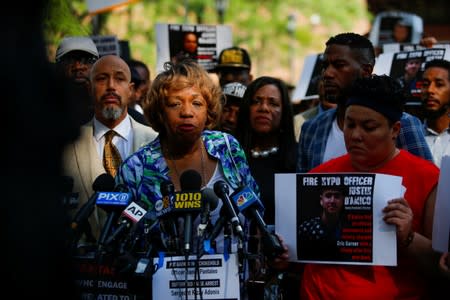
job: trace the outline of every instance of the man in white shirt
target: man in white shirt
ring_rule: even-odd
[[[442,156],[450,155],[450,129],[449,125],[450,121],[450,62],[442,59],[438,59],[427,62],[423,75],[422,96],[422,107],[425,118],[424,122],[425,134],[425,138],[429,146],[432,153],[434,163],[440,168]]]
[[[107,172],[102,161],[105,142],[105,135],[110,129],[115,132],[112,142],[119,152],[122,161],[143,145],[153,140],[157,134],[151,127],[143,125],[137,122],[128,115],[127,109],[132,87],[130,70],[126,62],[119,57],[114,55],[102,56],[91,68],[90,78],[94,103],[94,118],[80,128],[80,137],[73,143],[69,144],[66,148],[63,156],[64,174],[70,176],[74,179],[73,191],[79,193],[79,209],[94,194],[93,183],[98,176]],[[98,239],[107,214],[101,209],[95,208],[89,219],[93,237]]]

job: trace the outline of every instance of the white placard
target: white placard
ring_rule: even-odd
[[[204,255],[198,262],[198,272],[196,275],[196,256],[189,256],[187,263],[187,273],[186,270],[186,261],[184,256],[165,257],[161,268],[157,270],[153,277],[152,283],[153,291],[153,299],[177,300],[182,299],[201,299],[205,300],[214,299],[240,299],[240,288],[237,255],[234,253],[229,255],[229,259],[225,261],[223,254],[211,255]],[[159,264],[158,258],[154,258],[154,264]],[[188,287],[186,291],[186,282]]]
[[[437,196],[436,200],[434,216],[432,239],[432,246],[435,251],[445,252],[449,251],[450,227],[450,220],[449,216],[450,212],[450,191],[449,187],[450,169],[450,156],[444,156],[441,161],[440,174],[437,192]]]
[[[321,74],[322,63],[322,59],[323,53],[318,53],[320,54],[315,54],[306,56],[305,59],[303,69],[299,80],[292,94],[291,100],[293,103],[297,103],[303,100],[318,99],[318,80]]]
[[[419,45],[421,44],[401,43],[387,43],[383,44],[383,53],[394,52],[404,52],[409,51],[422,50],[427,49],[426,47]],[[440,42],[433,45],[432,48],[443,48],[448,49],[445,51],[450,51],[450,42]]]
[[[397,262],[397,247],[395,226],[386,224],[382,218],[382,209],[387,205],[387,201],[402,196],[404,191],[401,177],[383,174],[361,173],[321,173],[295,174],[275,174],[275,224],[276,232],[282,236],[288,248],[291,261],[322,263],[362,265],[378,265],[395,266]],[[320,202],[319,197],[321,188],[333,186],[344,188],[347,192],[345,198],[345,211],[339,235],[335,242],[334,254],[326,253],[323,257],[319,254],[312,258],[306,254],[299,244],[298,230],[302,222],[320,214]]]
[[[421,99],[422,75],[425,65],[428,61],[436,59],[443,59],[450,60],[450,54],[448,48],[428,48],[426,49],[422,49],[411,51],[382,53],[377,57],[373,72],[374,74],[381,75],[388,75],[402,83],[404,86],[406,101],[405,105],[421,105]],[[405,80],[405,73],[411,72],[411,70],[407,71],[407,64],[411,63],[414,64],[413,61],[420,65],[414,78],[413,79]]]
[[[120,49],[119,42],[117,36],[113,35],[99,35],[95,36],[91,36],[91,38],[95,44],[97,48],[100,58],[101,56],[110,55],[115,55],[120,56]]]
[[[422,72],[423,70],[424,63],[434,59],[441,59],[450,60],[450,54],[447,47],[445,48],[437,48],[423,49],[411,51],[395,52],[382,53],[377,57],[373,72],[374,74],[381,75],[388,75],[392,77],[396,78],[402,75],[404,67],[406,62],[409,58],[416,57],[422,59]]]

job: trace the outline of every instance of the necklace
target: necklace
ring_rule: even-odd
[[[279,148],[275,146],[269,149],[263,150],[261,150],[251,149],[251,156],[254,158],[260,158],[258,157],[264,158],[274,154],[278,153]]]
[[[200,139],[200,154],[201,152],[200,160],[201,164],[202,182],[202,187],[206,185],[205,182],[206,178],[205,161],[203,150],[203,145]],[[168,150],[168,146],[166,151],[168,159],[169,159],[172,165],[178,180],[180,180],[180,174],[177,168],[176,163],[172,156]]]

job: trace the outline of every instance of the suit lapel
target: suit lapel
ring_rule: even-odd
[[[154,130],[146,126],[140,124],[136,121],[134,121],[131,117],[131,124],[134,137],[133,138],[132,152],[135,152],[140,148],[151,141],[155,138],[156,138],[157,134],[155,131],[152,137],[152,131]]]
[[[92,122],[87,126],[83,126],[80,131],[80,139],[76,142],[75,147],[75,155],[78,161],[80,167],[80,171],[83,176],[81,176],[84,186],[87,190],[92,191],[92,184],[97,177],[101,174],[105,172],[102,162],[99,156],[94,142],[93,141],[93,126]]]

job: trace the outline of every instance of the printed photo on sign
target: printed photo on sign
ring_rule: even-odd
[[[422,103],[420,97],[422,82],[422,76],[425,65],[427,62],[435,59],[441,59],[450,60],[450,52],[445,48],[431,48],[427,49],[393,53],[393,52],[380,54],[377,58],[374,68],[373,73],[379,75],[385,74],[397,79],[404,89],[406,97],[405,107],[405,111],[411,114],[421,117],[422,113],[421,107]]]
[[[419,50],[424,50],[428,48],[419,44],[403,43],[386,43],[384,44],[383,45],[383,53],[394,52],[394,53],[399,52],[403,52]],[[440,41],[439,43],[433,44],[432,48],[437,48],[446,49],[446,51],[449,51],[450,47],[450,42],[446,41]]]
[[[231,30],[227,25],[213,25],[169,24],[156,24],[157,50],[157,61],[158,69],[162,69],[165,62],[170,61],[175,63],[187,58],[195,60],[207,70],[213,71],[217,63],[217,59],[218,55],[223,48],[230,47],[232,43]]]
[[[388,200],[400,197],[403,192],[401,177],[381,174],[367,173],[331,173],[311,174],[275,174],[275,229],[283,238],[289,250],[291,261],[318,263],[376,265],[397,265],[395,226],[387,225],[383,220],[382,210],[386,205]]]
[[[407,98],[406,102],[410,104],[414,103],[421,104],[422,73],[423,74],[425,63],[434,59],[442,59],[445,54],[445,49],[429,49],[425,50],[420,50],[396,53],[394,54],[394,58],[392,63],[392,67],[389,75],[397,80],[401,85]]]
[[[373,219],[372,221],[373,210],[372,201],[373,195],[374,175],[361,176],[357,177],[320,175],[300,175],[296,186],[300,187],[297,191],[299,199],[306,199],[310,201],[300,201],[297,215],[300,216],[298,224],[297,255],[300,260],[346,261],[351,262],[372,262]]]

